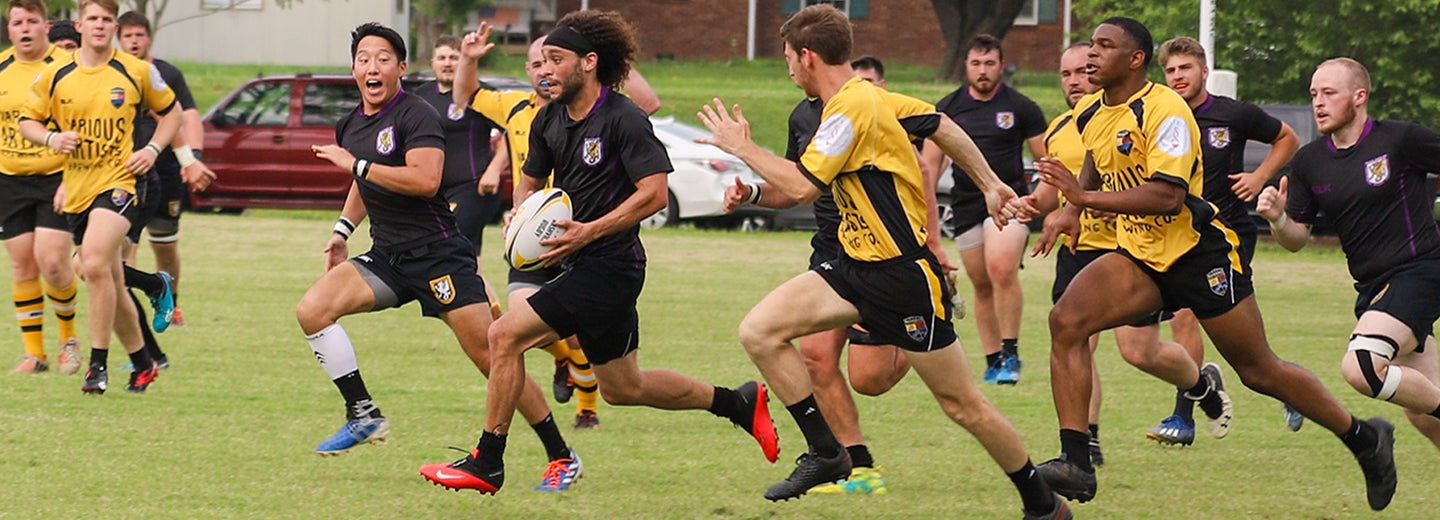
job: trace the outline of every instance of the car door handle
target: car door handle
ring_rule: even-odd
[[[272,137],[272,142],[278,144],[282,143],[286,141],[286,137],[282,134],[273,134]]]

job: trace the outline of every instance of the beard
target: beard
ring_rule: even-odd
[[[553,101],[563,104],[568,104],[576,98],[585,85],[585,80],[584,75],[579,63],[577,62],[575,66],[561,83],[561,90],[558,96],[553,96]]]

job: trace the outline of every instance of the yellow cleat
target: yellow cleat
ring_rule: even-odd
[[[882,468],[856,467],[851,470],[850,476],[846,479],[833,483],[823,484],[810,489],[808,493],[829,494],[869,494],[882,495],[888,491],[880,472]]]

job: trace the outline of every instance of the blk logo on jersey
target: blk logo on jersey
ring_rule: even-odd
[[[117,87],[110,89],[110,103],[116,108],[120,108],[125,102],[125,98],[126,98],[124,89]]]
[[[1230,285],[1226,270],[1222,268],[1215,268],[1207,273],[1207,280],[1210,290],[1215,294],[1219,296],[1224,296],[1228,293]]]
[[[388,126],[380,131],[377,136],[376,145],[376,151],[382,155],[390,155],[395,149],[396,144],[393,126]]]
[[[1380,156],[1365,163],[1365,179],[1367,183],[1372,186],[1379,186],[1384,184],[1388,179],[1390,175],[1390,168],[1388,162],[1388,154]]]
[[[110,198],[113,205],[117,207],[125,207],[130,200],[131,194],[122,189],[117,188],[112,190]]]
[[[451,120],[459,120],[463,118],[465,111],[465,107],[452,103],[448,106],[447,117]]]
[[[1211,148],[1216,149],[1224,149],[1230,144],[1231,140],[1230,129],[1227,127],[1213,127],[1208,130],[1208,140]]]
[[[1117,133],[1117,150],[1121,153],[1128,156],[1133,147],[1134,142],[1129,131],[1127,130],[1122,130]]]
[[[904,319],[905,330],[908,337],[914,341],[922,341],[929,335],[928,327],[923,317],[919,316],[911,316]]]
[[[996,113],[996,117],[995,121],[998,128],[1007,130],[1013,128],[1015,121],[1015,117],[1014,112],[1006,111]]]
[[[599,137],[588,137],[584,139],[582,147],[582,159],[585,164],[589,166],[596,166],[603,160],[602,139]]]
[[[449,304],[455,299],[455,290],[450,275],[431,280],[429,284],[435,298],[442,304]]]

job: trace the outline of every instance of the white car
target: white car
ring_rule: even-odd
[[[763,182],[743,161],[711,145],[695,143],[693,139],[711,136],[710,132],[702,128],[677,121],[673,116],[651,118],[655,133],[667,150],[674,169],[668,179],[669,199],[667,207],[641,223],[643,228],[654,228],[677,225],[681,220],[693,220],[698,225],[738,226],[746,230],[764,227],[773,211],[747,206],[728,216],[722,209],[724,192],[727,186],[733,185],[737,176],[745,183],[758,183]]]

